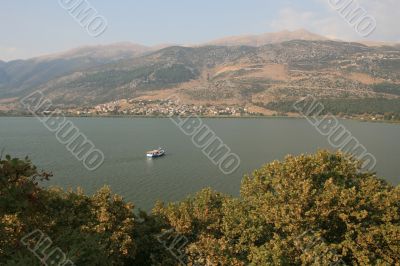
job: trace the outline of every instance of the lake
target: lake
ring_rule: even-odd
[[[123,196],[125,200],[134,202],[135,206],[149,211],[156,200],[171,201],[181,200],[205,187],[211,187],[218,191],[238,196],[242,177],[265,163],[282,159],[288,154],[313,153],[319,149],[330,148],[327,138],[321,135],[304,119],[278,118],[228,118],[202,119],[240,158],[241,164],[237,171],[229,175],[225,175],[197,148],[191,143],[191,138],[182,133],[178,127],[169,119],[147,118],[69,118],[105,155],[105,160],[102,166],[95,171],[89,171],[61,144],[57,140],[54,134],[46,129],[36,118],[18,117],[0,117],[0,149],[4,147],[4,153],[20,157],[29,156],[39,168],[52,172],[54,176],[46,185],[59,186],[66,188],[82,187],[89,195],[104,185],[110,185],[113,191]],[[396,124],[375,123],[341,120],[342,124],[377,158],[377,165],[375,169],[379,175],[394,184],[400,184],[400,125]],[[146,159],[145,151],[160,146],[167,150],[166,156],[156,159]]]

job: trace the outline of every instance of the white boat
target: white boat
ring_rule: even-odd
[[[165,150],[161,148],[158,148],[158,149],[150,151],[149,150],[146,154],[147,157],[152,158],[160,157],[164,155],[165,154]]]

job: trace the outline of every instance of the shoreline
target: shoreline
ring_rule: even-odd
[[[69,118],[93,118],[97,119],[102,118],[117,118],[122,119],[120,118],[129,119],[141,118],[156,119],[167,119],[171,117],[167,116],[163,116],[141,115],[92,115],[63,115],[64,117]],[[207,116],[197,115],[195,116],[203,119],[283,119],[281,118],[290,119],[306,119],[306,117],[300,116],[266,116],[268,115],[260,116],[261,115],[247,116]],[[361,122],[379,123],[392,124],[400,124],[400,121],[382,120],[361,119],[356,117],[350,118],[341,117],[337,116],[338,120],[345,120]],[[36,117],[37,116],[27,114],[25,115],[7,115],[1,114],[0,118],[4,117],[19,118],[19,117],[24,118]],[[177,117],[185,118],[194,117],[194,116],[172,116]]]

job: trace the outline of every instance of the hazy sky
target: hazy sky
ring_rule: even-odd
[[[163,43],[186,44],[203,42],[222,37],[233,35],[261,33],[287,29],[292,30],[300,28],[304,28],[316,33],[335,38],[356,40],[361,38],[349,24],[329,5],[329,1],[352,1],[349,0],[191,0],[87,0],[108,22],[108,27],[102,35],[96,38],[90,36],[59,3],[59,0],[42,0],[38,1],[18,0],[0,0],[1,5],[0,12],[0,60],[10,60],[20,58],[26,58],[61,51],[84,45],[100,44],[127,41],[148,45],[153,45]],[[361,6],[377,20],[377,29],[367,38],[373,40],[383,40],[400,41],[399,15],[400,0],[351,0]]]

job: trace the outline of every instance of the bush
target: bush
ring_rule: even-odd
[[[164,218],[172,228],[184,235],[190,240],[186,250],[190,262],[208,263],[214,265],[327,265],[341,260],[349,265],[393,265],[399,261],[400,247],[400,187],[396,188],[379,179],[372,173],[360,173],[360,163],[348,156],[338,153],[334,154],[322,151],[314,155],[289,156],[282,162],[277,161],[266,165],[243,180],[239,199],[221,195],[208,189],[180,203],[158,206],[154,212]]]
[[[120,196],[113,195],[109,188],[103,188],[90,198],[79,191],[63,191],[59,189],[43,189],[38,186],[38,181],[48,179],[51,175],[37,170],[29,160],[12,159],[8,156],[0,162],[0,265],[40,265],[39,260],[20,242],[24,236],[36,229],[43,231],[53,240],[53,246],[58,247],[77,265],[179,265],[179,260],[188,265],[325,265],[343,263],[350,265],[400,265],[400,187],[395,187],[378,178],[374,173],[361,172],[361,163],[346,154],[321,151],[313,155],[287,156],[283,162],[275,161],[262,167],[243,179],[240,196],[236,198],[219,193],[209,189],[205,189],[183,201],[166,205],[160,202],[156,204],[151,215],[141,212],[137,216],[133,214],[133,205],[124,202]],[[160,233],[166,237],[165,241],[160,239]]]

